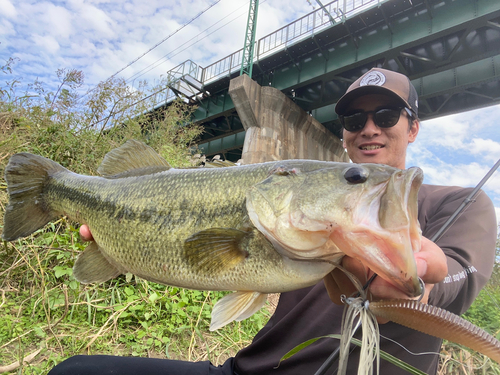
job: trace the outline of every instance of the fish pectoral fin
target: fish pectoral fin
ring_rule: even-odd
[[[198,271],[209,273],[215,273],[235,266],[247,258],[248,254],[241,245],[244,240],[252,235],[251,232],[244,231],[231,228],[212,228],[195,233],[184,242],[185,257],[192,267]]]
[[[105,258],[96,242],[91,242],[87,247],[84,252],[79,255],[73,268],[73,274],[77,281],[85,284],[90,283],[100,283],[114,278],[123,273],[113,265]]]
[[[160,172],[165,171],[171,168],[167,161],[163,158],[152,148],[144,143],[134,140],[130,140],[121,146],[107,153],[97,171],[102,176],[108,178],[120,178],[136,176],[147,175]]]
[[[262,308],[267,299],[267,294],[258,292],[239,291],[225,296],[216,303],[212,312],[212,317],[210,327],[210,331],[216,330],[228,324],[233,321],[240,321],[249,317]]]

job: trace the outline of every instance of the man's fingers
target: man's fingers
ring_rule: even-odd
[[[334,278],[332,274],[336,269],[335,270],[326,275],[323,279],[326,288],[329,296],[332,302],[339,305],[342,304],[340,298],[342,294],[340,291],[339,287]]]
[[[356,291],[355,287],[347,276],[340,269],[336,268],[323,278],[328,293],[330,298],[334,303],[338,304],[342,304],[341,300],[341,296],[344,295],[349,296]]]
[[[375,300],[398,299],[409,299],[405,292],[402,291],[394,285],[378,276],[370,284],[369,290]]]
[[[79,230],[82,241],[92,241],[93,239],[93,237],[88,226],[86,225],[82,225]]]
[[[433,242],[422,236],[421,246],[421,250],[415,254],[417,265],[418,274],[426,284],[433,284],[441,282],[446,276],[448,272],[446,256],[440,247]]]
[[[337,268],[336,268],[324,278],[324,282],[331,300],[337,304],[341,304],[340,295],[350,296],[358,291],[349,278],[344,272]],[[342,262],[342,266],[357,277],[362,283],[366,282],[366,272],[364,267],[360,262],[355,259],[345,256]]]

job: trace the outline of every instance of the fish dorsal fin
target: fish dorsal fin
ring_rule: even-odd
[[[246,259],[248,253],[243,249],[241,245],[245,238],[251,235],[251,233],[231,228],[212,228],[198,232],[191,236],[185,241],[184,246],[185,255],[188,261],[195,270],[207,273],[215,273],[235,266]]]
[[[212,312],[212,317],[210,327],[210,331],[216,330],[228,324],[233,321],[240,321],[249,317],[259,310],[263,306],[267,299],[267,294],[258,292],[239,291],[225,296],[216,303]]]
[[[120,178],[144,175],[165,171],[171,168],[167,161],[160,156],[154,149],[141,142],[134,140],[130,140],[121,146],[107,153],[97,171],[102,176],[108,178]]]
[[[79,255],[73,268],[73,274],[77,281],[85,284],[90,283],[100,283],[114,278],[123,273],[119,270],[106,259],[102,253],[98,245],[93,240],[87,247],[84,252]]]

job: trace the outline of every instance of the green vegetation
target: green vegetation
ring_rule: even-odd
[[[247,320],[210,334],[208,330],[212,306],[224,293],[194,291],[164,286],[139,279],[129,275],[98,285],[80,285],[72,275],[72,267],[77,255],[87,246],[79,240],[77,224],[61,219],[23,240],[0,245],[0,369],[39,351],[31,361],[12,371],[16,373],[44,374],[63,359],[76,354],[108,354],[210,361],[220,363],[246,345],[271,316],[265,309]],[[155,149],[173,166],[192,166],[191,144],[203,129],[186,123],[193,108],[180,101],[152,114],[147,111],[157,105],[153,95],[143,102],[138,100],[162,89],[160,85],[149,87],[143,82],[140,90],[132,91],[120,78],[104,82],[81,100],[77,100],[76,90],[83,84],[83,73],[73,70],[58,70],[57,75],[61,85],[52,93],[39,80],[29,87],[29,92],[17,93],[20,82],[8,81],[0,90],[0,172],[2,176],[9,157],[15,152],[31,152],[53,159],[76,173],[93,174],[106,153],[129,139],[141,140]],[[7,201],[6,184],[3,178],[0,182],[0,229],[3,223],[3,213]],[[0,70],[0,78],[8,77],[16,61],[10,59]]]
[[[72,267],[77,255],[87,246],[79,240],[77,224],[60,219],[26,239],[0,245],[0,369],[36,353],[30,361],[14,368],[10,373],[23,374],[46,374],[54,365],[75,354],[105,354],[197,360],[209,360],[218,365],[248,344],[269,318],[271,308],[265,309],[244,321],[231,324],[211,334],[208,329],[213,303],[225,294],[220,292],[203,292],[163,286],[127,275],[99,285],[80,285],[72,275]],[[76,91],[83,83],[83,74],[75,70],[58,70],[60,85],[53,93],[40,81],[33,83],[27,92],[18,92],[21,83],[8,79],[16,61],[11,59],[0,67],[0,77],[8,80],[0,89],[0,171],[1,175],[12,153],[27,151],[45,156],[78,173],[93,174],[106,153],[131,138],[144,141],[159,152],[172,166],[189,166],[192,162],[190,146],[203,129],[186,123],[193,108],[179,101],[153,114],[147,110],[156,107],[155,94],[143,101],[139,100],[162,89],[161,84],[151,87],[142,82],[139,90],[131,90],[122,79],[113,79],[103,83],[79,101]],[[468,319],[499,337],[500,327],[500,309],[493,301],[500,301],[500,268],[497,263],[491,282],[466,315]],[[500,374],[500,367],[480,355],[473,354],[453,344],[447,344],[443,347],[442,374]],[[6,182],[0,179],[0,229],[7,200]]]
[[[486,331],[500,340],[500,235],[498,236],[496,250],[496,260],[490,280],[480,293],[472,305],[463,317]],[[500,374],[500,365],[494,363],[485,356],[475,354],[470,351],[452,343],[445,342],[442,348],[441,368],[439,374]]]
[[[78,173],[93,174],[104,156],[108,151],[122,144],[128,139],[135,139],[143,141],[155,149],[174,166],[190,166],[190,147],[193,141],[202,131],[201,127],[187,124],[187,120],[194,108],[179,101],[175,102],[166,109],[153,112],[149,111],[158,105],[155,94],[162,89],[162,83],[149,88],[145,81],[141,83],[139,89],[133,91],[122,79],[114,78],[100,84],[79,101],[76,91],[83,83],[83,74],[75,70],[58,70],[57,74],[60,84],[56,92],[49,92],[43,83],[38,81],[28,87],[29,92],[17,93],[20,82],[14,80],[6,82],[5,87],[0,87],[0,159],[3,167],[12,153],[24,151],[39,154],[57,161],[67,168]],[[11,59],[5,65],[0,67],[0,73],[9,74],[15,61]]]

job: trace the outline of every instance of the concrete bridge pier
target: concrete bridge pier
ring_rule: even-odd
[[[246,132],[242,156],[242,163],[247,164],[277,160],[296,159],[308,159],[345,162],[349,160],[340,140],[330,132],[320,123],[304,111],[278,89],[271,87],[263,87],[244,74],[230,81],[229,93]]]

